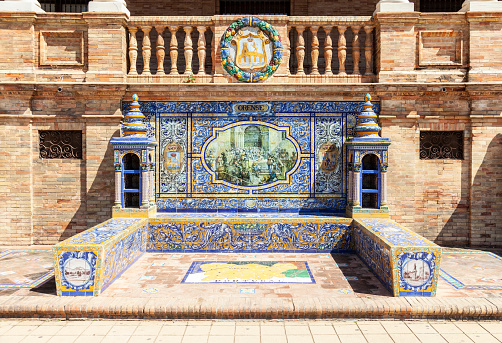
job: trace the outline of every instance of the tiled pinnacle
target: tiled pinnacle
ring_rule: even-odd
[[[359,114],[357,124],[355,129],[356,137],[370,137],[372,138],[377,137],[381,129],[377,123],[377,115],[373,110],[373,106],[371,102],[371,97],[369,93],[365,96],[364,110]]]
[[[131,136],[133,135],[138,136],[142,136],[146,137],[147,127],[144,121],[145,117],[140,110],[139,98],[137,94],[132,95],[133,102],[131,104],[131,108],[129,112],[125,116],[122,128],[123,136]]]

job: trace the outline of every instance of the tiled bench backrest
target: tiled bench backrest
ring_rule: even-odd
[[[353,223],[354,247],[361,258],[393,294],[395,296],[435,296],[437,287],[441,254],[441,248],[428,240],[388,219],[355,219]]]
[[[117,218],[108,220],[68,239],[55,245],[53,251],[55,264],[54,266],[57,290],[57,295],[78,295],[87,296],[98,295],[103,291],[124,271],[131,265],[146,251],[148,219],[131,219]]]

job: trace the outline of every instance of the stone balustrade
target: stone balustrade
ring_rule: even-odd
[[[222,33],[230,23],[239,18],[232,16],[215,16],[213,17],[131,17],[127,25],[128,31],[128,80],[134,82],[226,82],[228,76],[221,67],[219,57],[219,41]],[[371,17],[302,17],[266,16],[266,20],[276,27],[282,38],[284,49],[282,66],[279,71],[270,82],[374,82],[373,65],[373,25]]]

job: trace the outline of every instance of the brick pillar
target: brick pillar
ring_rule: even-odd
[[[89,82],[125,82],[127,70],[127,46],[126,23],[126,15],[119,13],[83,13],[84,20],[88,23],[88,71],[85,78]]]
[[[502,12],[491,13],[483,12],[467,12],[466,16],[469,23],[469,49],[469,64],[470,68],[468,72],[468,82],[483,82],[502,81],[502,56],[500,53],[500,48],[502,45],[502,36],[500,33],[502,30]]]
[[[415,82],[417,78],[415,68],[415,62],[417,53],[415,27],[420,15],[417,11],[409,13],[375,13],[376,28],[375,32],[376,38],[376,56],[375,60],[378,82]]]

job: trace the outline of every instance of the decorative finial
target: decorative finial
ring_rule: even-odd
[[[133,94],[132,99],[134,101],[139,101],[139,98],[137,94]]]
[[[124,136],[146,136],[147,131],[147,127],[144,121],[145,117],[140,109],[141,105],[138,103],[139,98],[137,94],[133,94],[132,99],[133,101],[130,106],[130,110],[125,116],[123,125],[122,130]]]
[[[371,102],[371,96],[368,92],[364,98],[365,102],[363,105],[363,110],[358,117],[358,121],[355,130],[357,137],[364,138],[364,137],[371,138],[378,137],[378,134],[381,129],[377,123],[377,116],[373,110],[373,106]]]

